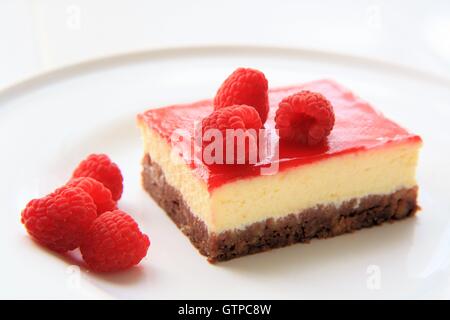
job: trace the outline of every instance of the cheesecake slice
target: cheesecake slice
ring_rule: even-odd
[[[419,136],[411,133],[385,117],[347,89],[333,81],[320,80],[301,85],[269,90],[270,112],[264,128],[270,130],[275,128],[274,116],[279,102],[285,97],[302,90],[307,90],[320,93],[330,101],[334,108],[335,124],[325,143],[314,147],[307,147],[286,143],[278,143],[278,157],[248,165],[207,165],[193,153],[193,158],[186,159],[179,151],[174,152],[173,133],[184,132],[189,138],[176,140],[188,149],[194,144],[195,124],[213,111],[212,100],[148,110],[137,117],[144,141],[143,186],[150,195],[165,211],[198,250],[211,262],[227,260],[237,257],[312,239],[330,237],[379,224],[412,216],[418,210],[415,172],[422,140]],[[277,171],[270,174],[261,174],[261,168],[276,164]]]

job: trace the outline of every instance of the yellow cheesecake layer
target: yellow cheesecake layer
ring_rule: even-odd
[[[144,141],[144,150],[162,169],[169,184],[180,191],[193,214],[205,223],[210,233],[220,233],[228,230],[241,229],[253,223],[263,221],[269,218],[278,218],[323,204],[339,206],[345,201],[374,194],[379,195],[389,194],[403,188],[410,188],[416,186],[415,172],[421,142],[407,142],[386,147],[337,156],[313,163],[284,170],[274,175],[252,177],[225,184],[209,192],[205,182],[194,174],[186,163],[172,154],[170,145],[144,123],[139,123]]]

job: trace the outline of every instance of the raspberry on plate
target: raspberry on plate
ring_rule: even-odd
[[[219,164],[242,164],[247,163],[251,160],[250,151],[254,152],[253,158],[257,160],[257,147],[259,130],[263,127],[258,113],[253,107],[245,105],[234,105],[224,108],[218,109],[202,120],[203,146],[203,157],[206,163],[212,162],[204,157],[210,156],[208,146],[214,146],[215,138],[211,138],[213,132],[211,129],[219,130],[222,140],[222,157],[219,158],[216,154],[211,155],[214,159],[219,160]],[[231,150],[226,149],[230,142],[235,148]],[[242,141],[246,144],[239,145],[238,140]],[[243,150],[238,149],[243,146]]]
[[[72,176],[73,178],[84,177],[90,177],[100,182],[111,191],[112,196],[114,201],[118,201],[121,197],[123,190],[123,178],[120,170],[116,164],[112,162],[108,156],[104,154],[91,154],[88,158],[82,161],[75,170]]]
[[[225,107],[233,105],[246,105],[254,107],[257,111],[260,117],[262,124],[266,122],[269,110],[268,91],[268,82],[263,73],[258,70],[247,68],[238,68],[225,80],[217,92],[214,101],[214,106],[216,110]]]
[[[85,238],[80,248],[83,258],[87,264],[93,271],[100,272],[112,272],[127,269],[137,264],[146,256],[150,243],[148,236],[142,233],[133,218],[124,212],[119,210],[115,210],[103,214],[95,220]]]
[[[55,192],[43,198],[31,200],[21,214],[21,220],[30,235],[38,242],[52,250],[62,253],[79,247],[84,237],[97,216],[95,204],[90,195],[80,188],[76,187],[62,187]]]
[[[92,178],[88,177],[83,177],[79,178],[74,178],[70,180],[67,184],[67,186],[78,187],[82,189],[89,194],[92,198],[97,208],[97,216],[107,211],[111,211],[117,209],[116,202],[112,198],[111,191],[107,188],[100,182]]]
[[[304,90],[283,99],[280,103],[275,117],[276,127],[279,131],[280,139],[299,143],[312,146],[321,143],[330,133],[334,125],[335,119],[333,108],[329,101],[325,97],[319,93]]]

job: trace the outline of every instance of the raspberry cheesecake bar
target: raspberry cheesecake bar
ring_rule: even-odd
[[[221,110],[234,110],[217,108],[216,99],[149,110],[137,116],[144,143],[143,186],[150,195],[165,211],[196,248],[212,262],[225,260],[313,239],[330,237],[379,224],[412,216],[418,210],[415,173],[419,150],[422,142],[420,137],[407,131],[375,110],[367,103],[336,82],[328,80],[319,80],[296,86],[272,89],[254,85],[263,91],[253,91],[246,88],[252,98],[260,92],[263,102],[266,95],[267,108],[254,104],[257,119],[268,117],[261,125],[266,130],[277,132],[273,141],[277,151],[276,157],[245,164],[208,164],[194,151],[192,158],[187,159],[174,149],[173,134],[181,129],[189,138],[179,142],[188,150],[195,144],[195,124]],[[329,120],[329,114],[317,109],[328,121],[323,127],[308,106],[292,107],[293,114],[300,109],[305,112],[296,121],[287,121],[284,103],[301,103],[301,98],[285,100],[299,92],[317,93],[332,107],[333,119]],[[253,113],[241,108],[236,110],[241,116],[242,123],[248,123],[245,117],[253,117]],[[277,167],[275,172],[263,174],[262,168]],[[242,101],[230,101],[226,104],[244,104],[245,96]],[[308,95],[305,101],[316,101]],[[294,127],[287,133],[286,125]],[[222,94],[224,84],[217,94]],[[231,118],[236,122],[236,112]],[[322,140],[317,138],[326,135]]]

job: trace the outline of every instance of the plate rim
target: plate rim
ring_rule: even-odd
[[[224,44],[222,45],[202,45],[174,46],[128,51],[99,56],[47,69],[3,87],[0,87],[0,106],[6,101],[50,82],[66,79],[74,75],[87,74],[94,71],[132,63],[137,63],[141,61],[161,59],[179,55],[188,56],[204,55],[208,54],[219,55],[245,54],[266,55],[271,55],[275,54],[296,57],[304,57],[317,60],[333,59],[343,63],[355,65],[365,65],[382,69],[404,76],[415,78],[421,81],[431,82],[436,85],[450,87],[450,77],[389,61],[382,59],[316,49],[296,47],[263,45],[236,45]]]

